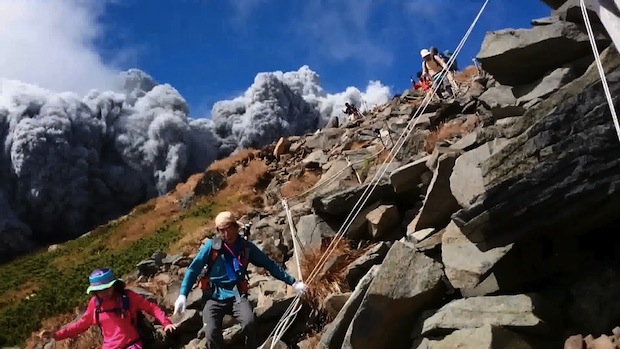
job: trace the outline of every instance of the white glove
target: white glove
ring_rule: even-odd
[[[292,286],[296,293],[302,293],[306,291],[307,289],[307,287],[303,281],[297,281],[299,282],[295,282]]]
[[[180,314],[184,312],[186,308],[186,296],[180,294],[175,302],[174,309],[174,313],[172,314]]]

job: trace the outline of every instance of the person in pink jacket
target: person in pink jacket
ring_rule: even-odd
[[[89,277],[90,286],[87,290],[88,294],[94,293],[88,304],[85,312],[80,319],[55,332],[49,331],[43,331],[40,335],[42,339],[51,340],[49,339],[61,340],[77,336],[93,325],[99,325],[103,336],[103,344],[102,349],[142,349],[143,345],[138,332],[134,324],[138,311],[143,311],[155,317],[163,326],[165,333],[171,332],[176,328],[160,308],[137,293],[125,288],[124,282],[116,278],[111,270],[103,267],[92,272]],[[123,301],[128,302],[128,311],[124,310]],[[126,296],[125,300],[120,296],[124,293]]]

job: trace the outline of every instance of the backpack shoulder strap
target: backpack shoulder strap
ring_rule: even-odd
[[[125,311],[129,311],[130,309],[130,303],[129,298],[125,290],[124,290],[120,292],[121,300],[121,305],[123,310]]]
[[[94,315],[95,323],[97,326],[101,326],[99,324],[99,314],[101,311],[101,300],[96,296],[92,297],[95,299],[95,304]]]
[[[221,250],[223,241],[221,237],[220,236],[216,236],[211,239],[212,244],[211,246],[211,250],[209,259],[207,263],[207,270],[210,269],[213,264],[217,259]]]
[[[243,255],[241,259],[242,264],[243,268],[247,269],[249,263],[250,255],[250,244],[247,239],[244,238],[243,241]]]
[[[436,60],[435,55],[433,55],[432,58],[435,63],[440,67],[442,67],[440,63]]]

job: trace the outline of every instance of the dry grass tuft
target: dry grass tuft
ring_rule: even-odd
[[[306,343],[308,348],[318,348],[320,343],[321,337],[321,333],[317,333],[313,331],[313,332],[309,334],[307,338],[304,339],[305,343]]]
[[[229,170],[237,166],[255,158],[257,151],[252,148],[240,150],[239,152],[228,157],[220,160],[218,160],[209,165],[208,169],[210,170],[223,172],[224,173],[228,173]]]
[[[459,138],[473,131],[473,129],[477,126],[476,122],[472,122],[455,119],[442,124],[429,134],[426,139],[424,149],[428,154],[432,153],[435,147],[437,142]]]
[[[346,239],[341,239],[331,251],[330,255],[318,274],[311,280],[306,294],[306,298],[315,308],[319,308],[322,304],[324,299],[331,293],[341,293],[351,291],[345,278],[345,271],[348,265],[364,253],[366,249],[355,250],[351,248],[350,241]],[[306,250],[300,261],[301,273],[307,279],[320,260],[330,242],[329,240],[319,249],[314,249]]]
[[[389,156],[390,154],[390,149],[383,149],[377,156],[375,160],[375,165],[380,165],[384,163]]]
[[[294,197],[302,193],[307,190],[313,186],[319,181],[320,177],[316,172],[309,171],[305,171],[301,177],[294,178],[287,182],[279,189],[283,197],[289,199]]]
[[[469,66],[464,69],[458,73],[454,74],[454,77],[457,82],[470,82],[476,76],[480,74],[479,69],[474,66]]]

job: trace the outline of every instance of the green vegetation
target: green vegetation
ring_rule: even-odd
[[[32,255],[23,257],[0,267],[0,346],[13,345],[22,345],[32,332],[40,328],[42,320],[57,315],[70,312],[77,306],[84,306],[90,297],[84,293],[88,285],[87,277],[93,269],[106,266],[112,268],[117,275],[125,275],[135,270],[135,264],[159,250],[165,251],[173,243],[181,238],[180,227],[185,219],[210,218],[213,213],[214,203],[195,207],[179,217],[175,217],[164,224],[155,232],[138,240],[110,250],[108,242],[114,237],[114,233],[122,230],[122,224],[117,221],[98,228],[90,235],[65,243],[63,248],[54,252],[42,251]],[[24,291],[25,285],[29,285],[34,289]]]

